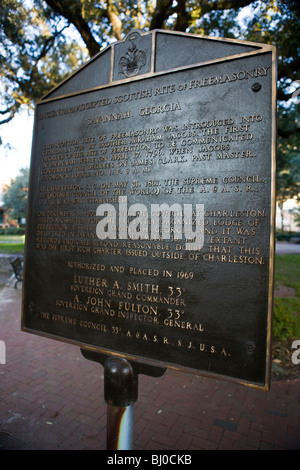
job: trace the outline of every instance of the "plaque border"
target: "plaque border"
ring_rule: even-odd
[[[272,72],[271,85],[272,89],[271,104],[272,125],[271,146],[271,190],[270,201],[271,211],[270,215],[269,266],[268,309],[266,318],[267,322],[266,349],[266,362],[265,383],[263,384],[225,375],[182,366],[167,362],[119,352],[95,346],[79,341],[25,327],[24,314],[24,304],[26,277],[25,272],[23,278],[21,324],[21,331],[62,342],[78,346],[85,349],[127,359],[127,360],[149,365],[163,367],[173,370],[218,380],[224,380],[263,391],[269,391],[271,384],[272,344],[272,336],[274,288],[275,240],[276,200],[276,146],[277,124],[277,55],[276,46],[233,39],[213,37],[195,34],[162,30],[158,30],[142,33],[138,30],[132,30],[122,41],[118,41],[108,46],[70,75],[57,86],[44,95],[36,104],[32,144],[32,156],[35,145],[38,106],[47,103],[119,85],[174,73],[186,70],[192,69],[267,53],[271,53],[272,59]],[[246,45],[256,47],[256,50],[232,55],[157,72],[155,73],[156,33],[182,36],[226,43]],[[152,34],[152,51],[150,72],[119,80],[113,80],[114,46],[118,43],[126,41],[127,36],[137,31],[142,35]],[[111,58],[110,81],[106,84],[74,92],[52,97],[50,95],[95,60],[110,48],[112,49]],[[26,263],[27,253],[27,248],[25,243],[24,259]],[[30,212],[30,207],[28,213],[28,221]]]

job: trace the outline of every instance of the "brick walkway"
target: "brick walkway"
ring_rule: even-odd
[[[0,364],[0,449],[67,450],[104,450],[106,446],[106,406],[103,396],[103,367],[84,359],[78,347],[20,332],[21,292],[10,287],[0,290],[0,339],[6,343],[6,364]],[[223,381],[219,381],[168,370],[162,378],[139,377],[139,397],[134,407],[134,450],[161,450],[268,449],[273,450],[300,449],[300,380],[273,382],[270,392],[264,392]]]

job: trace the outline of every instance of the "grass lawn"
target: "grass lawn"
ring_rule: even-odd
[[[15,253],[23,253],[24,251],[25,236],[16,235],[0,235],[0,253],[8,253],[6,254]]]
[[[297,254],[288,254],[284,255],[276,255],[275,260],[275,288],[281,285],[294,288],[297,296],[300,297],[300,256]]]

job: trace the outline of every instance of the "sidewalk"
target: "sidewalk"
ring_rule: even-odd
[[[300,244],[291,243],[285,242],[276,242],[276,254],[300,254]]]
[[[103,367],[84,359],[80,352],[79,347],[25,333],[20,331],[21,291],[8,286],[0,291],[0,339],[6,343],[6,364],[0,364],[0,450],[79,450],[106,449],[106,406],[103,396]],[[268,449],[273,450],[300,449],[300,379],[274,382],[269,392],[264,392],[223,381],[214,380],[168,370],[160,379],[139,375],[139,397],[134,406],[134,450],[195,450]]]

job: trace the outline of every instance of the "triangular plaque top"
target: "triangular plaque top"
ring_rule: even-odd
[[[63,97],[113,85],[126,80],[130,81],[163,73],[170,73],[183,68],[190,68],[242,57],[269,51],[272,46],[245,41],[197,35],[186,33],[157,30],[142,32],[138,30],[132,30],[123,40],[114,42],[96,55],[90,60],[44,96],[41,101],[63,98]]]

